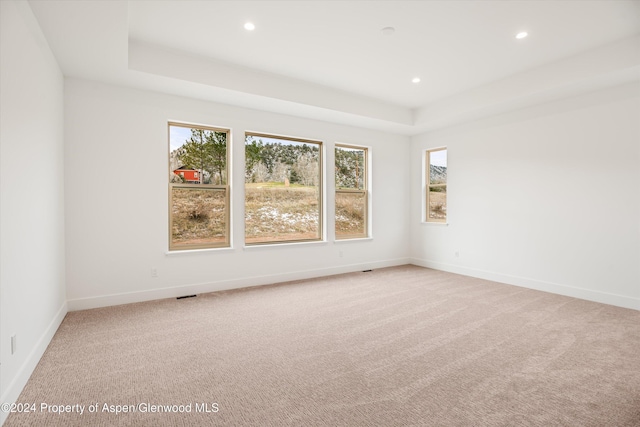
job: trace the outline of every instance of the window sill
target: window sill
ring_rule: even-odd
[[[447,222],[430,222],[422,221],[421,223],[422,225],[431,226],[442,226],[446,227],[450,224]]]
[[[323,240],[321,241],[306,241],[296,242],[276,243],[272,243],[251,245],[247,245],[243,246],[243,250],[254,251],[252,250],[266,249],[270,249],[284,247],[298,247],[302,245],[305,246],[320,246],[328,244]]]
[[[364,238],[359,238],[341,239],[337,239],[333,242],[336,244],[344,243],[368,241],[372,241],[374,239],[371,237],[362,237]]]
[[[178,250],[166,251],[165,254],[167,256],[185,255],[192,254],[198,254],[214,252],[220,253],[223,252],[233,252],[235,248],[229,247],[224,247],[220,248],[215,248],[193,249]]]

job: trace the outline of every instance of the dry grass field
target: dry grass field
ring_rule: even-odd
[[[286,188],[283,183],[251,183],[245,185],[245,242],[250,243],[257,243],[320,238],[319,215],[319,196],[317,187],[307,187],[294,184]]]
[[[245,185],[245,242],[250,243],[263,243],[294,240],[320,239],[319,212],[319,196],[317,187],[307,187],[293,184],[287,187],[282,183],[254,183]],[[227,230],[225,214],[226,195],[224,190],[173,187],[172,192],[172,219],[171,230],[172,246],[179,249],[197,245],[224,245],[227,239]],[[337,193],[336,198],[336,234],[337,238],[365,235],[365,209],[366,199],[361,193]]]
[[[434,219],[446,219],[446,192],[439,192],[429,191],[429,218]]]
[[[171,231],[172,245],[177,248],[181,246],[200,245],[213,245],[225,243],[227,230],[225,213],[226,195],[224,190],[181,188],[173,187],[172,192],[172,201],[171,205],[172,215],[172,227]]]
[[[367,232],[366,227],[366,206],[367,200],[364,193],[350,192],[337,192],[335,199],[335,212],[336,234],[336,238],[357,237],[365,237]]]

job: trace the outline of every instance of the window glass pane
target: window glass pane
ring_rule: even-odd
[[[227,132],[210,129],[170,125],[170,183],[188,183],[222,185],[227,185]]]
[[[282,139],[274,137],[247,135],[245,142],[245,243],[265,243],[302,240],[317,240],[321,238],[321,185],[320,143]]]
[[[428,171],[425,179],[427,192],[426,199],[426,221],[431,222],[446,222],[447,214],[447,203],[446,199],[448,167],[447,162],[447,148],[441,148],[433,150],[427,150]]]
[[[171,187],[171,246],[176,249],[197,246],[218,246],[227,242],[226,190],[222,189],[192,186],[188,187],[175,187]]]
[[[430,152],[429,158],[430,162],[429,168],[430,178],[430,184],[446,184],[447,176],[447,150],[439,150]]]
[[[428,219],[433,220],[446,220],[446,185],[444,186],[435,186],[429,187],[428,198]]]
[[[364,189],[366,176],[365,163],[365,150],[361,149],[345,147],[336,147],[335,152],[335,184],[337,189]]]
[[[336,226],[336,238],[359,237],[363,237],[367,235],[366,224],[366,211],[367,201],[366,192],[343,192],[337,191],[335,195],[335,208],[336,216],[335,220]]]
[[[229,233],[228,176],[228,130],[198,126],[169,123],[169,196],[170,200],[169,213],[169,250],[197,249],[230,246]]]

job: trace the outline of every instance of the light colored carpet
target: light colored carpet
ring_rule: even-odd
[[[206,425],[243,426],[640,426],[640,312],[412,266],[404,266],[255,288],[206,294],[183,300],[172,299],[68,313],[20,397],[20,403],[36,403],[36,413],[10,415],[5,426],[183,426]],[[191,405],[191,413],[103,413],[104,404],[114,405]],[[40,411],[41,405],[84,404],[85,414],[58,414]],[[196,404],[214,411],[217,403],[218,413],[197,412]],[[87,413],[89,405],[98,403],[97,413]]]

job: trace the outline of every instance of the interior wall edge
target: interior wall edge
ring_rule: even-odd
[[[22,364],[13,380],[8,386],[4,394],[0,398],[0,402],[5,403],[15,403],[30,377],[33,372],[69,310],[66,302],[64,302],[59,309],[35,345]],[[0,411],[0,426],[4,423],[10,412]]]
[[[411,264],[427,268],[473,277],[525,288],[535,290],[576,298],[589,301],[611,305],[640,311],[640,298],[637,298],[599,291],[582,288],[556,283],[547,282],[529,278],[502,274],[495,272],[459,266],[425,259],[411,258]]]
[[[246,277],[237,279],[187,285],[134,292],[105,295],[94,297],[72,299],[67,301],[69,311],[75,311],[126,304],[198,294],[272,284],[300,280],[310,279],[373,269],[410,264],[408,257],[384,260],[316,269],[298,271],[279,274]]]

